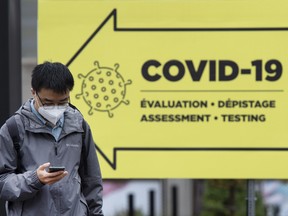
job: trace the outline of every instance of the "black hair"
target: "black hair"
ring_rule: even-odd
[[[72,90],[74,86],[74,80],[72,75],[70,71],[66,66],[61,63],[57,62],[52,63],[47,61],[43,63],[38,65],[33,69],[32,74],[31,85],[33,89],[37,92],[44,88],[46,89],[50,89],[57,93],[65,93]]]

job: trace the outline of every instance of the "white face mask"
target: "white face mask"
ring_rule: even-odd
[[[38,112],[46,119],[53,124],[56,125],[56,124],[60,118],[61,118],[67,107],[68,106],[54,106],[53,108],[49,109],[44,109],[42,106],[38,108]]]

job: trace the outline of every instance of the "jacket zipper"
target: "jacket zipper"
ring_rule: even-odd
[[[58,145],[57,147],[58,142],[56,141],[54,141],[54,150],[56,157],[58,154]]]
[[[56,144],[54,144],[55,155],[58,155],[58,149]]]
[[[55,137],[54,139],[54,150],[56,157],[58,154],[58,147],[59,141],[55,140]]]

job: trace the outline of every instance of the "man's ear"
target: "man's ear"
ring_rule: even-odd
[[[32,88],[31,87],[31,92],[33,96],[36,94],[36,91]]]

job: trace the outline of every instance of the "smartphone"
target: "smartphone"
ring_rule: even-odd
[[[63,166],[51,166],[48,168],[48,172],[52,172],[63,171],[65,170],[65,167]]]

